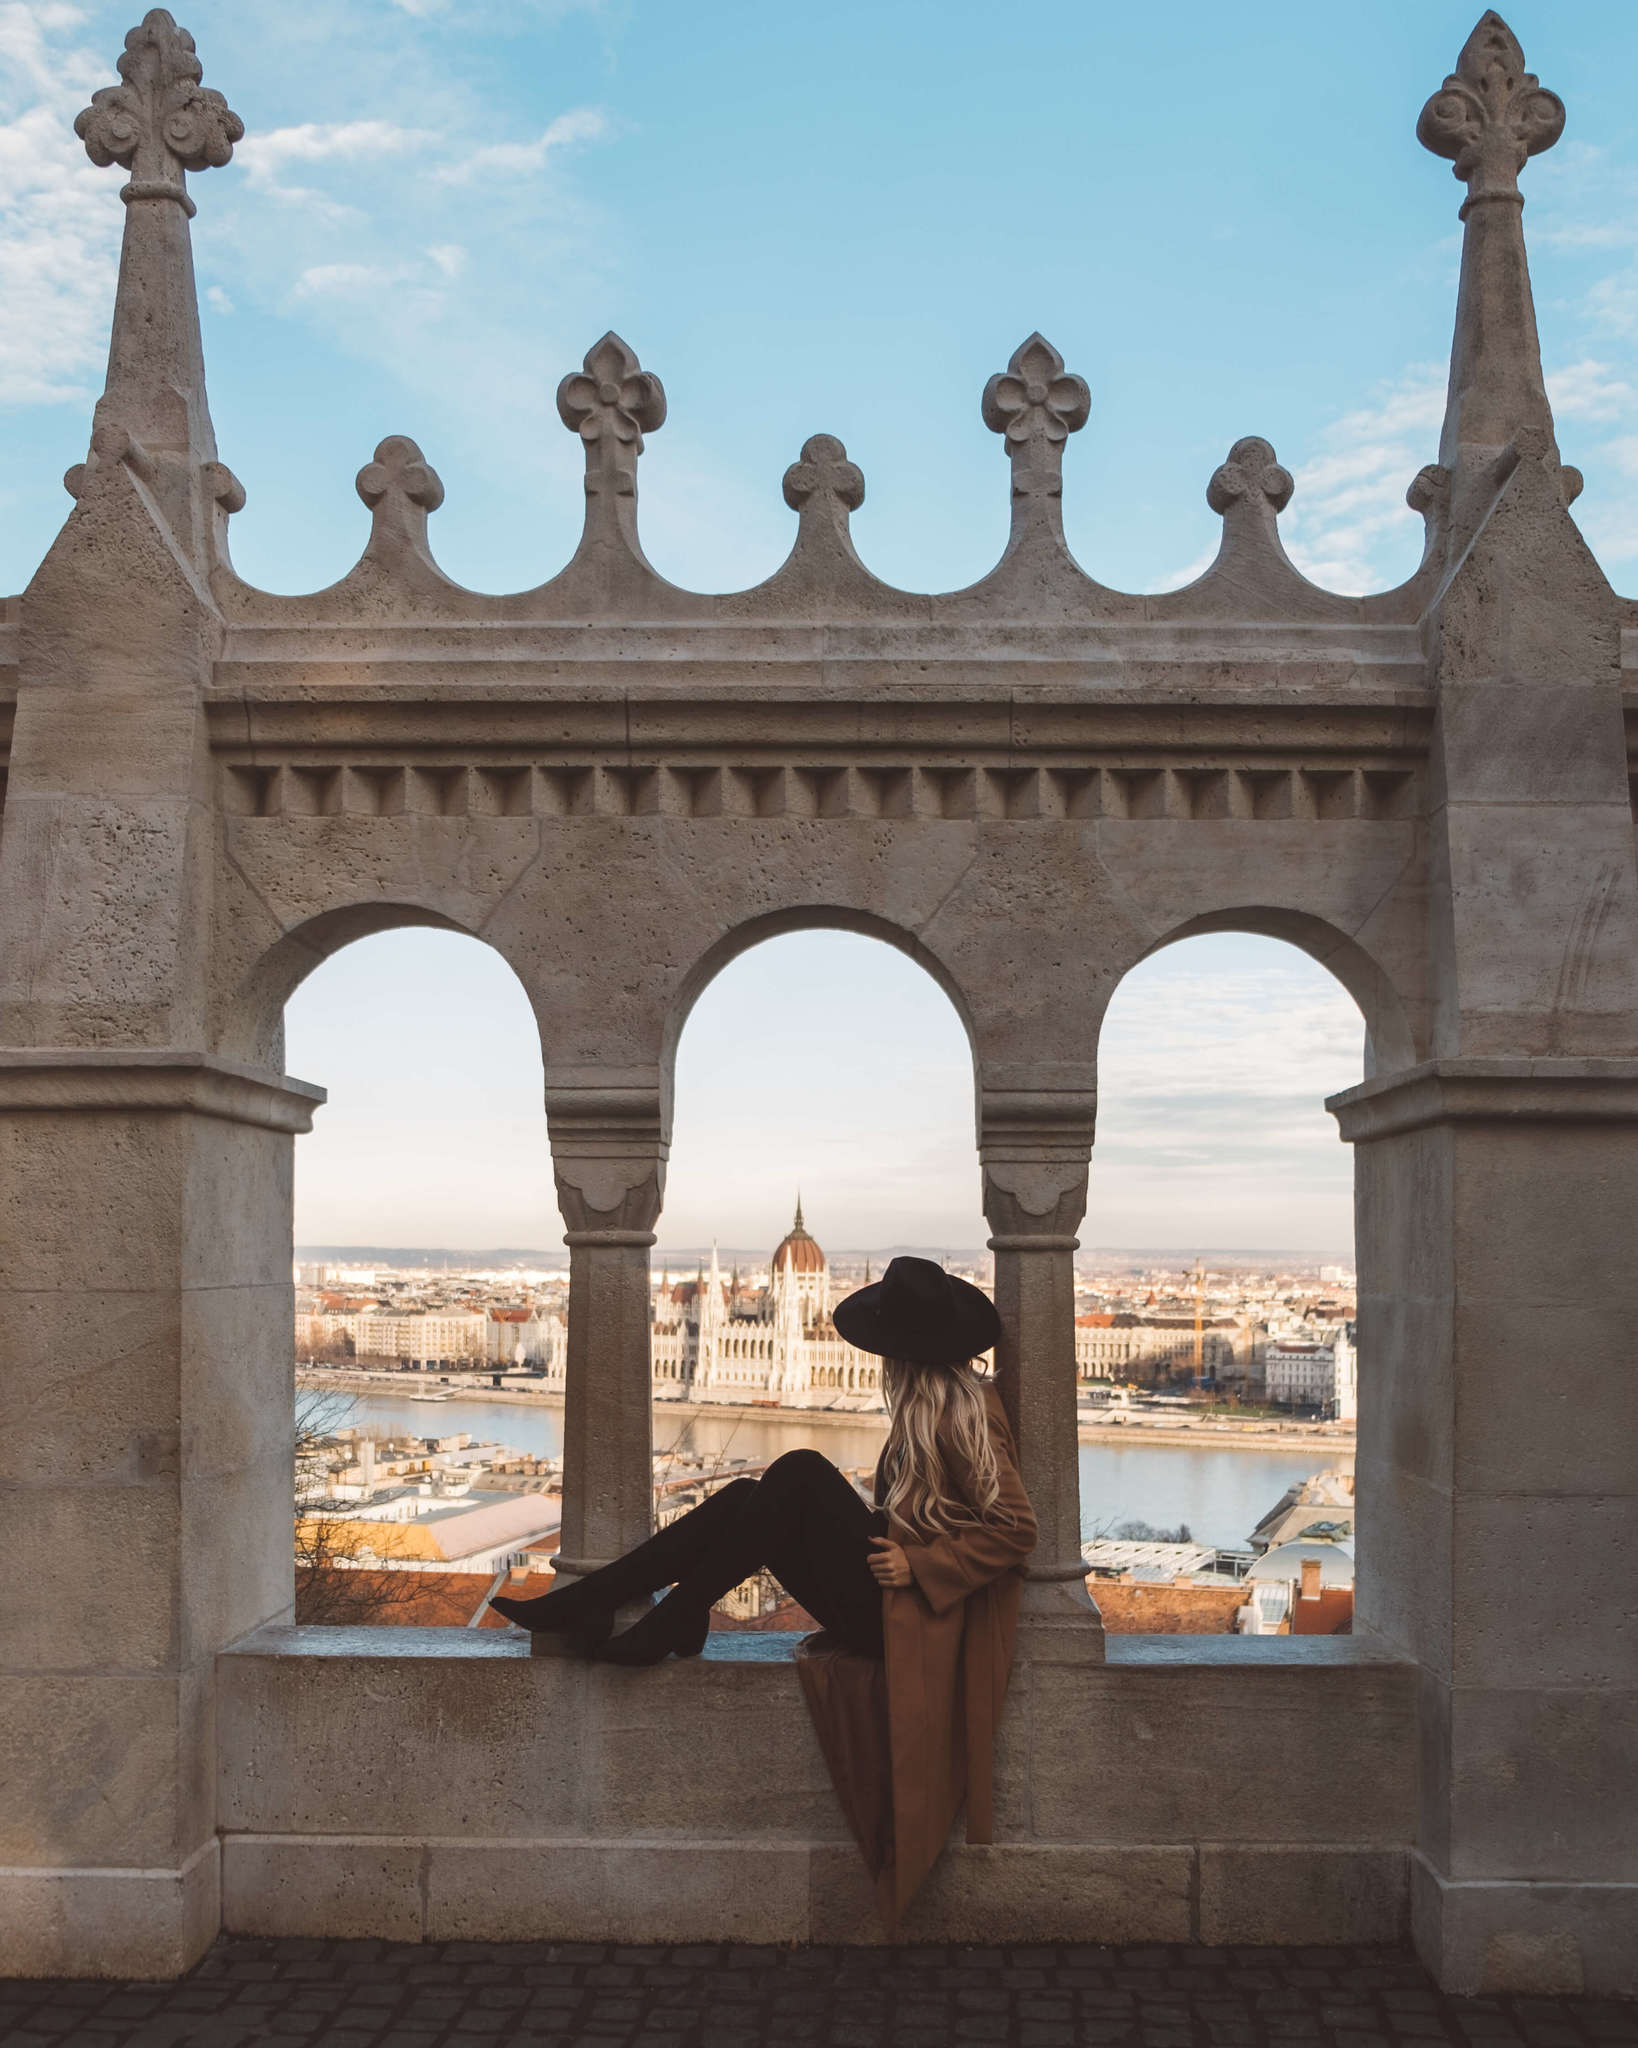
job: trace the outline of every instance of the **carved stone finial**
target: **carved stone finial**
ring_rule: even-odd
[[[644,447],[643,433],[657,431],[666,418],[666,401],[660,378],[641,369],[637,356],[620,337],[610,331],[585,356],[583,371],[567,375],[558,386],[557,406],[565,425],[580,435],[586,447],[586,495],[634,497],[636,489],[636,465]]]
[[[1422,108],[1416,136],[1432,153],[1453,160],[1454,175],[1469,187],[1461,213],[1482,200],[1509,200],[1522,203],[1516,178],[1530,156],[1551,147],[1561,136],[1566,116],[1562,101],[1525,69],[1522,49],[1503,19],[1491,9],[1484,14],[1460,52],[1456,69]]]
[[[1294,482],[1290,472],[1279,462],[1272,444],[1259,435],[1239,438],[1207,482],[1207,504],[1224,519],[1219,555],[1204,581],[1215,582],[1214,600],[1225,593],[1236,607],[1268,605],[1265,616],[1278,616],[1297,599],[1297,588],[1303,581],[1285,553],[1278,529],[1278,517],[1293,496]]]
[[[982,396],[982,416],[987,427],[1003,436],[1011,462],[1015,522],[1045,503],[1050,519],[1057,520],[1062,487],[1063,447],[1068,435],[1084,426],[1090,414],[1090,391],[1085,379],[1066,371],[1060,354],[1037,331],[1013,353],[1006,370],[989,378]]]
[[[834,436],[819,433],[804,442],[799,461],[787,469],[782,480],[785,503],[800,514],[829,500],[840,508],[841,516],[859,508],[866,494],[862,470],[848,458],[844,444]]]
[[[394,435],[379,442],[371,462],[360,469],[354,483],[362,502],[374,511],[395,494],[429,514],[441,506],[445,493],[440,477],[426,461],[417,443],[411,437]]]
[[[418,444],[408,436],[394,435],[380,441],[370,462],[359,470],[355,482],[359,497],[372,513],[372,531],[367,553],[373,555],[396,543],[407,543],[419,553],[426,553],[426,517],[443,503],[445,489],[435,470],[427,463]]]
[[[1213,474],[1206,489],[1210,509],[1225,516],[1238,501],[1264,501],[1276,515],[1285,508],[1293,494],[1294,482],[1289,472],[1278,463],[1272,445],[1261,437],[1245,437],[1234,443],[1225,462]]]
[[[191,217],[195,209],[185,190],[184,173],[227,164],[245,130],[221,93],[201,86],[202,70],[191,34],[178,27],[167,10],[155,8],[127,35],[118,66],[122,84],[98,90],[73,124],[92,162],[103,167],[116,163],[133,174],[121,193],[124,200],[163,198],[176,200]]]

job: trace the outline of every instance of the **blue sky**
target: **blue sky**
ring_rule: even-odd
[[[445,0],[182,0],[206,70],[247,124],[234,166],[193,180],[211,398],[223,455],[248,488],[232,541],[241,572],[277,590],[315,588],[345,571],[368,531],[351,479],[384,433],[414,434],[447,485],[432,544],[452,575],[497,591],[538,583],[571,553],[580,516],[579,449],[554,415],[556,381],[612,325],[665,381],[671,414],[642,463],[642,532],[659,569],[698,588],[735,588],[769,573],[791,541],[779,478],[810,432],[840,433],[868,482],[854,536],[876,571],[911,588],[952,588],[983,573],[1005,537],[1007,464],[977,412],[983,381],[1038,326],[1092,386],[1092,420],[1068,451],[1064,505],[1071,545],[1098,578],[1126,588],[1162,588],[1195,574],[1217,543],[1204,484],[1237,436],[1264,434],[1298,482],[1282,531],[1298,562],[1337,589],[1382,587],[1413,567],[1421,533],[1402,492],[1436,444],[1459,248],[1458,185],[1412,130],[1480,11],[1473,0],[1374,0],[1350,9],[1294,4],[1085,5],[1041,16],[943,0],[835,0],[807,9],[751,0],[512,0],[500,7]],[[85,450],[117,260],[120,176],[88,166],[69,126],[141,8],[0,0],[0,584],[21,588],[68,507],[57,479]],[[1543,344],[1564,454],[1589,480],[1575,512],[1618,588],[1638,590],[1638,150],[1628,109],[1638,62],[1638,8],[1535,1],[1506,11],[1532,66],[1569,107],[1566,137],[1523,181]],[[1167,1149],[1150,1092],[1155,1187],[1128,1215],[1175,1214],[1179,1179],[1229,1201],[1216,1242],[1240,1241],[1253,1222],[1233,1184],[1237,1136],[1215,1158]],[[1294,1002],[1314,970],[1246,942],[1228,942],[1239,1016]],[[1213,1004],[1191,1003],[1206,1046],[1238,1043]],[[955,1227],[928,1167],[924,1202],[929,1240]],[[349,970],[340,962],[301,999],[316,1018]],[[1284,1157],[1293,1190],[1320,1157],[1292,1137]],[[441,1235],[454,1243],[489,1236],[454,1205]],[[355,1175],[361,1237],[368,1205],[395,1191]],[[771,970],[740,1008],[776,1002]],[[1318,1060],[1302,1092],[1335,1084]],[[1287,1242],[1277,1206],[1258,1225]]]
[[[913,1244],[940,1251],[982,1246],[970,1052],[957,1014],[923,970],[880,942],[824,931],[774,940],[734,960],[700,997],[678,1048],[673,1142],[660,1252],[709,1242],[768,1251],[787,1225],[798,1186],[810,1228],[834,1250]],[[1352,1243],[1351,1162],[1321,1098],[1359,1079],[1363,1028],[1350,998],[1307,956],[1272,942],[1223,935],[1181,943],[1135,969],[1111,1003],[1100,1048],[1099,1132],[1083,1243],[1089,1247],[1296,1248],[1347,1258]],[[298,989],[286,1012],[290,1069],[329,1085],[332,1099],[298,1149],[298,1242],[555,1246],[560,1236],[547,1157],[537,1033],[522,990],[505,964],[473,939],[404,931],[352,945]],[[371,1017],[391,1018],[390,1037],[360,1026]]]

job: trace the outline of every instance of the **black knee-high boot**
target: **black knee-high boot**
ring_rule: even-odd
[[[717,1601],[753,1572],[771,1561],[793,1504],[786,1487],[768,1478],[752,1483],[737,1514],[716,1519],[702,1534],[706,1538],[685,1570],[677,1578],[669,1594],[636,1623],[611,1640],[604,1639],[592,1653],[601,1661],[628,1666],[650,1666],[668,1655],[695,1656],[703,1649],[709,1630],[711,1609]]]
[[[507,1619],[536,1633],[572,1633],[589,1644],[606,1640],[612,1631],[614,1613],[624,1604],[672,1584],[687,1574],[742,1513],[755,1491],[756,1481],[740,1478],[721,1488],[637,1547],[596,1572],[526,1601],[498,1595],[488,1603]]]

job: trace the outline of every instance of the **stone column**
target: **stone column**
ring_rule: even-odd
[[[1638,1540],[1638,1376],[1632,1365],[1638,1284],[1632,1237],[1638,1209],[1638,1059],[1445,1059],[1348,1091],[1330,1104],[1355,1152],[1362,1372],[1358,1461],[1358,1625],[1420,1666],[1423,1757],[1419,1837],[1412,1870],[1413,1926],[1423,1957],[1452,1990],[1638,1991],[1638,1606],[1627,1566]]]
[[[650,1250],[662,1201],[666,1154],[658,1090],[549,1074],[545,1098],[557,1191],[571,1254],[565,1399],[562,1544],[556,1568],[583,1574],[613,1559],[652,1533],[652,1490]]]
[[[995,1260],[995,1297],[1003,1329],[995,1360],[1017,1441],[1022,1476],[1039,1521],[1038,1545],[1027,1569],[1023,1609],[1027,1651],[1038,1656],[1051,1643],[1054,1653],[1097,1661],[1104,1655],[1101,1619],[1087,1592],[1081,1552],[1074,1340],[1074,1233],[1085,1210],[1095,1105],[1093,1094],[984,1087],[981,1097],[980,1136],[984,1202]]]
[[[121,1049],[0,1053],[0,1587],[0,1973],[164,1977],[186,1970],[213,1938],[219,1922],[214,1739],[215,1654],[258,1624],[289,1619],[292,1596],[292,1437],[291,1134],[308,1128],[320,1091],[197,1055]]]

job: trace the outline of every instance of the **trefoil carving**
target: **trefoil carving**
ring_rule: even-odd
[[[1208,483],[1207,498],[1211,510],[1226,516],[1238,502],[1262,500],[1276,514],[1284,509],[1293,494],[1294,482],[1290,472],[1278,463],[1272,444],[1259,437],[1245,437],[1234,443],[1225,462],[1219,466]]]
[[[810,437],[802,447],[800,459],[786,470],[783,480],[783,494],[786,504],[801,515],[811,506],[818,510],[827,500],[844,514],[858,509],[866,496],[863,472],[848,457],[842,440],[824,433]]]
[[[426,517],[444,502],[444,486],[436,471],[428,464],[418,444],[408,436],[392,435],[379,442],[371,461],[360,469],[354,482],[359,496],[372,513],[372,531],[366,554],[376,556],[395,543],[406,543],[418,553],[426,555]]]

